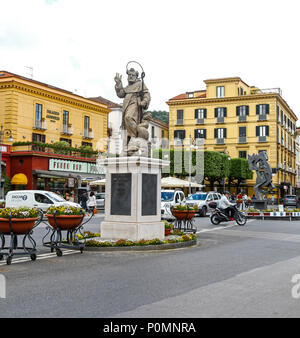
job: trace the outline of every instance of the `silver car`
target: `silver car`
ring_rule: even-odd
[[[105,203],[105,193],[97,193],[95,194],[96,200],[97,209],[104,209]]]
[[[193,194],[188,197],[186,203],[189,204],[196,204],[198,205],[199,213],[200,216],[206,216],[207,212],[211,210],[211,209],[208,204],[213,201],[218,203],[221,198],[221,194],[216,192],[199,192],[194,194]]]

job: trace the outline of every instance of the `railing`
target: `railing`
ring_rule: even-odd
[[[238,117],[238,122],[246,122],[247,120],[247,116],[245,115],[241,115],[239,116]]]
[[[47,128],[47,122],[42,120],[35,120],[35,122],[33,128],[34,129],[42,130],[46,130]]]
[[[177,125],[183,125],[184,124],[183,119],[177,119],[176,124]]]
[[[75,157],[81,157],[95,159],[97,158],[98,154],[96,153],[87,152],[87,151],[74,150],[74,148],[70,150],[66,148],[60,147],[62,148],[53,148],[47,145],[44,146],[39,143],[40,144],[16,145],[11,146],[11,152],[25,152],[42,153],[54,155],[65,155]]]
[[[215,141],[216,139],[216,144],[225,144],[225,139],[223,138],[216,138]]]
[[[264,121],[267,120],[267,115],[265,114],[259,114],[258,117],[259,122],[260,121]]]
[[[251,90],[251,94],[267,94],[271,93],[280,94],[278,95],[282,96],[282,90],[279,88],[268,88],[266,89],[257,89]]]
[[[267,137],[265,136],[259,136],[258,138],[258,142],[266,142],[267,141]]]
[[[204,124],[204,118],[197,118],[196,120],[196,124]]]
[[[224,123],[224,119],[225,121],[224,117],[217,117],[216,119],[216,123]]]
[[[89,130],[85,129],[84,131],[84,135],[83,137],[87,139],[92,139],[94,138],[94,134],[92,130]]]
[[[238,139],[238,143],[247,143],[247,137],[239,137]]]
[[[73,127],[69,125],[63,125],[62,130],[62,132],[60,133],[67,135],[73,135]]]

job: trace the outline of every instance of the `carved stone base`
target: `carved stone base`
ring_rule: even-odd
[[[129,142],[126,148],[125,146],[121,155],[122,156],[134,156],[151,157],[151,142],[142,138],[137,137],[137,138],[132,137]],[[150,148],[149,146],[150,143]]]
[[[253,200],[252,202],[254,209],[263,210],[267,209],[267,200]]]

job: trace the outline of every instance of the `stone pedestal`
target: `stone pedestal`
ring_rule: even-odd
[[[164,224],[161,220],[161,167],[169,165],[169,161],[165,161],[144,157],[135,156],[131,157],[107,158],[101,162],[106,168],[106,188],[105,211],[105,218],[101,225],[101,238],[117,240],[121,238],[136,241],[143,239],[148,240],[156,238],[164,240]]]
[[[267,200],[253,200],[252,202],[254,210],[255,209],[262,210],[266,210],[267,208]]]

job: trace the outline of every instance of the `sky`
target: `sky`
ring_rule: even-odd
[[[269,88],[281,88],[283,97],[300,120],[299,82],[300,76],[299,38],[300,30],[299,12],[300,7],[299,0],[253,0],[245,2],[236,0],[150,0],[12,0],[6,1],[2,0],[0,4],[0,70],[4,70],[28,77],[88,97],[101,96],[114,102],[121,103],[114,90],[114,77],[116,73],[122,74],[123,84],[127,86],[126,66],[129,61],[138,61],[145,71],[145,82],[151,94],[150,110],[169,110],[166,101],[175,96],[190,91],[205,89],[204,79],[238,76],[249,85],[262,89]]]

